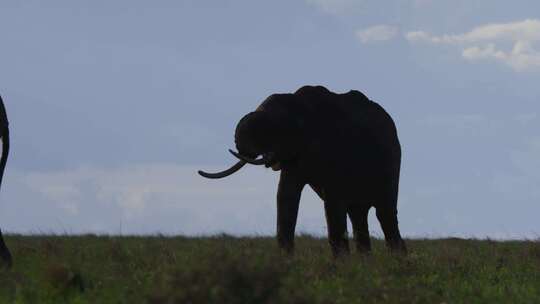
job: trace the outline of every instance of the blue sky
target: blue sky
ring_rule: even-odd
[[[238,234],[274,234],[276,172],[250,167],[225,180],[209,181],[196,176],[196,169],[217,170],[234,162],[227,149],[233,146],[233,131],[238,120],[273,92],[290,92],[305,84],[321,84],[338,93],[356,88],[384,106],[396,120],[404,152],[399,211],[404,236],[468,236],[502,238],[537,238],[540,233],[537,216],[540,212],[540,85],[540,3],[536,1],[333,0],[261,1],[7,1],[0,2],[0,91],[5,101],[12,128],[12,152],[0,198],[0,227],[13,232],[180,233],[194,235],[222,232]],[[306,188],[302,199],[298,230],[318,234],[326,233],[322,203]],[[380,227],[371,213],[369,230],[380,236]]]

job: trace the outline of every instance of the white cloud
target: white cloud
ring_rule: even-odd
[[[357,38],[363,43],[377,42],[386,41],[394,38],[398,33],[398,28],[393,26],[385,25],[377,25],[362,30],[358,30],[356,33]]]
[[[423,31],[410,32],[406,34],[406,37],[411,40],[425,40],[434,43],[472,43],[496,41],[540,41],[540,20],[534,19],[525,19],[527,20],[517,22],[497,24],[490,24],[477,27],[466,33],[461,34],[436,36]]]
[[[412,42],[425,42],[433,44],[442,44],[457,45],[462,48],[462,57],[469,61],[475,61],[488,59],[503,63],[511,67],[517,71],[521,71],[540,68],[540,50],[537,48],[540,43],[540,20],[536,19],[526,19],[526,20],[509,23],[490,24],[477,27],[466,33],[450,35],[448,34],[438,36],[422,31],[412,31],[405,34],[406,39]]]

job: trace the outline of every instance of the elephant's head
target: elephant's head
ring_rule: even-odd
[[[232,174],[238,170],[247,163],[269,167],[276,171],[281,169],[283,162],[291,161],[299,154],[302,140],[300,137],[298,119],[293,119],[283,111],[279,113],[272,112],[262,109],[258,109],[257,111],[251,112],[244,116],[237,125],[235,133],[235,142],[238,152],[228,150],[240,161],[228,169],[218,173],[207,173],[199,170],[199,174],[208,178],[221,178]]]
[[[255,165],[264,164],[268,167],[272,166],[273,170],[279,170],[280,166],[279,161],[276,157],[276,153],[282,144],[281,140],[284,136],[281,125],[273,121],[271,114],[265,111],[254,111],[244,116],[237,125],[235,133],[235,142],[238,153],[231,151],[239,159]],[[259,159],[255,159],[259,156],[263,156]]]

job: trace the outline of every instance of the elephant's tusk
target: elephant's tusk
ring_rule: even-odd
[[[248,157],[242,155],[237,152],[234,151],[230,149],[229,148],[229,152],[242,161],[255,165],[262,165],[266,163],[266,159],[264,157],[259,159],[252,159]]]
[[[246,161],[241,160],[228,169],[224,171],[215,173],[208,173],[201,170],[198,171],[198,174],[206,178],[215,179],[226,177],[234,173],[243,167],[246,163]]]

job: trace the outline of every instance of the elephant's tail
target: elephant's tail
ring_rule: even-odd
[[[2,148],[2,154],[0,160],[0,186],[1,186],[5,168],[8,159],[10,144],[9,129],[6,112],[4,106],[3,102],[0,96],[0,128],[2,128],[0,135],[3,143]],[[0,257],[4,262],[8,268],[12,266],[12,257],[10,252],[4,242],[1,231],[0,232]]]
[[[2,154],[0,160],[0,187],[1,187],[5,169],[8,158],[10,146],[9,128],[6,125],[6,128],[4,132],[4,134],[2,134],[2,144],[3,142],[2,149]]]
[[[2,143],[3,141],[2,150],[2,154],[0,160],[0,186],[1,186],[4,173],[8,157],[10,144],[9,131],[7,125],[2,137]],[[10,268],[12,264],[12,257],[10,252],[3,239],[1,231],[0,232],[0,257],[8,268]]]

